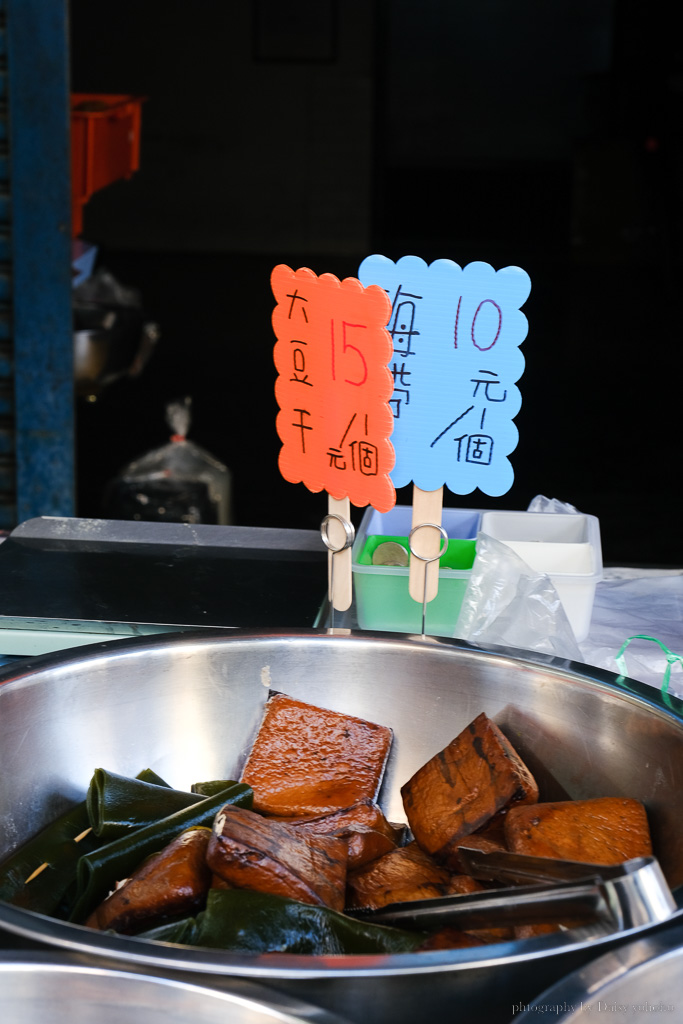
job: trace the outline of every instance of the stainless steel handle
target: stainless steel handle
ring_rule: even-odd
[[[498,927],[513,925],[570,921],[579,924],[601,922],[615,932],[666,921],[678,908],[655,857],[639,858],[615,866],[583,864],[541,858],[530,858],[501,853],[480,856],[493,859],[498,866],[496,877],[504,876],[506,871],[519,879],[522,867],[528,870],[527,878],[543,871],[552,876],[577,870],[583,878],[548,882],[544,885],[524,886],[394,904],[375,910],[360,909],[348,911],[352,916],[394,926],[430,929],[448,927],[463,929]]]
[[[522,888],[508,888],[490,892],[481,892],[393,904],[377,910],[346,910],[352,916],[398,927],[432,930],[436,928],[452,927],[464,930],[491,928],[525,924],[550,923],[568,919],[582,923],[612,919],[612,913],[599,884],[566,882]]]

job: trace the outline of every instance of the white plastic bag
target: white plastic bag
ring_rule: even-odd
[[[475,560],[460,612],[455,634],[458,638],[483,646],[493,645],[520,648],[581,662],[581,652],[561,601],[549,576],[533,569],[506,544],[482,533],[478,533]],[[569,504],[539,494],[530,503],[527,511],[534,513],[577,513],[577,509]]]
[[[477,536],[477,553],[463,601],[455,633],[456,637],[478,645],[514,647],[579,661],[581,656],[573,631],[550,577],[532,570],[510,547],[494,538],[481,533]]]
[[[202,447],[187,439],[191,416],[191,398],[172,402],[167,406],[166,417],[172,432],[169,443],[151,451],[129,463],[109,485],[105,499],[105,513],[109,518],[227,525],[231,522],[231,476],[227,467]]]

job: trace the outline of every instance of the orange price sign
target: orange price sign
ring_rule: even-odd
[[[371,505],[382,513],[394,507],[396,496],[390,474],[396,460],[390,438],[393,427],[393,413],[389,404],[394,384],[388,365],[392,352],[392,341],[387,329],[392,304],[386,292],[376,284],[365,287],[355,278],[340,280],[332,274],[317,275],[306,267],[295,271],[284,265],[275,266],[270,278],[276,303],[272,319],[276,339],[274,360],[278,375],[274,390],[279,409],[275,425],[282,444],[278,464],[283,477],[291,483],[303,482],[311,492],[326,490],[332,499],[348,499],[356,506]]]

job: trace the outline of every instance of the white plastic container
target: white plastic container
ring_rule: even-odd
[[[482,513],[481,532],[508,545],[535,571],[547,574],[553,582],[578,642],[585,640],[588,635],[597,583],[601,580],[603,571],[599,521],[596,517],[579,513],[556,513],[501,511],[487,511]]]

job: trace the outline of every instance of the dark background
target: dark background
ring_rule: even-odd
[[[680,496],[682,111],[683,71],[680,39],[660,0],[278,0],[71,0],[73,91],[144,95],[141,170],[100,192],[86,205],[83,237],[99,246],[99,263],[142,293],[146,314],[160,324],[163,337],[142,376],[113,383],[92,403],[79,398],[77,417],[78,516],[101,516],[103,487],[127,461],[166,441],[165,404],[188,394],[194,402],[190,437],[227,464],[233,475],[236,524],[317,528],[326,510],[325,498],[279,477],[269,272],[277,262],[352,277],[365,254],[406,255],[522,266],[531,277],[524,373],[513,489],[502,497],[444,495],[447,506],[522,508],[539,492],[600,517],[604,558],[611,564],[681,565]]]

